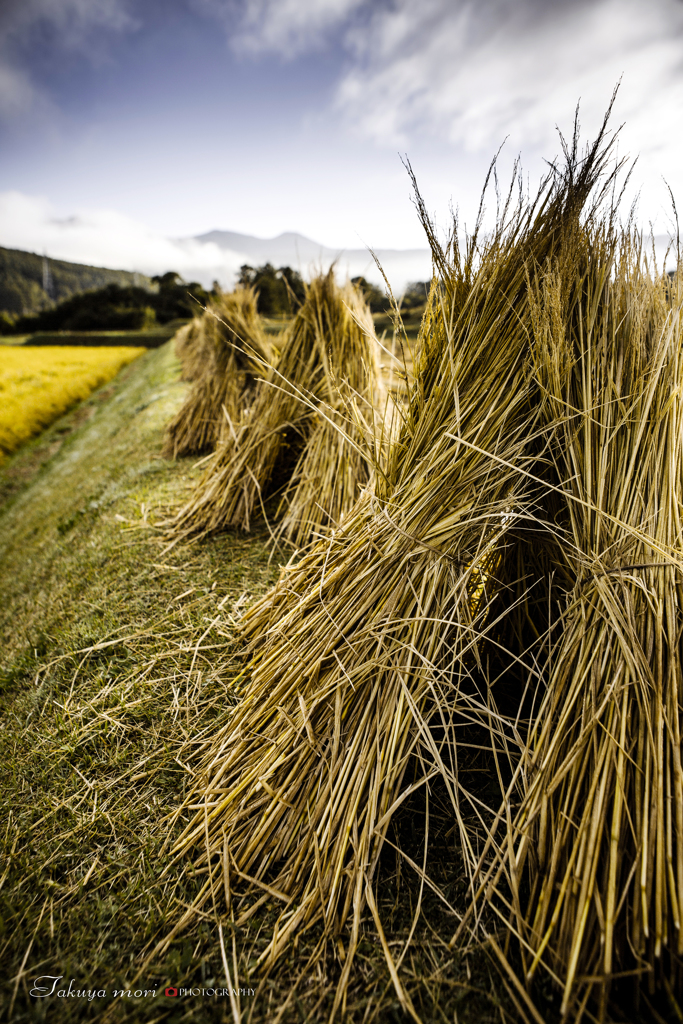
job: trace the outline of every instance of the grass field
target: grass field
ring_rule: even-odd
[[[97,388],[109,381],[125,366],[137,358],[145,350],[137,347],[107,347],[93,348],[57,346],[53,347],[29,348],[22,346],[7,346],[0,353],[0,458],[14,452],[27,440],[38,433],[78,402],[86,398]]]

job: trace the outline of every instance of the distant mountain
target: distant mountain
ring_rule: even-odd
[[[212,242],[222,249],[242,253],[255,260],[281,265],[300,263],[306,264],[320,260],[329,261],[339,257],[368,260],[367,248],[347,249],[333,249],[295,232],[286,232],[270,239],[265,239],[230,231],[213,230],[197,237],[197,241]],[[413,256],[426,254],[427,249],[411,249],[405,250],[383,249],[377,251],[395,256]]]
[[[258,264],[269,262],[277,267],[288,265],[302,273],[306,277],[317,268],[326,269],[336,260],[339,272],[350,277],[362,275],[380,283],[381,277],[368,250],[364,248],[348,249],[335,249],[324,245],[295,232],[285,232],[273,238],[265,239],[230,231],[214,230],[195,237],[193,241],[213,244],[228,255],[243,262]],[[400,291],[409,281],[426,280],[431,276],[431,257],[428,249],[377,249],[376,255],[391,282]]]
[[[49,258],[28,252],[0,247],[0,311],[15,314],[38,313],[74,295],[100,288],[112,283],[123,286],[136,285],[142,287],[151,287],[150,278],[140,273],[89,266]]]

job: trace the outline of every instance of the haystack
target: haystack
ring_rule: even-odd
[[[174,338],[174,351],[181,364],[181,379],[190,382],[194,381],[200,377],[204,371],[207,357],[204,347],[205,336],[203,314],[194,317],[190,322],[179,329]]]
[[[277,365],[257,385],[252,404],[229,433],[225,432],[213,459],[209,463],[192,499],[178,515],[173,525],[174,536],[201,535],[231,526],[249,530],[253,517],[263,511],[265,500],[278,490],[283,491],[276,514],[282,521],[277,532],[296,545],[306,543],[317,531],[339,522],[354,503],[370,477],[371,468],[365,438],[375,435],[375,408],[381,391],[377,345],[371,316],[359,292],[349,284],[339,289],[332,270],[307,286],[306,297],[286,333]]]
[[[553,507],[546,534],[549,566],[563,583],[553,586],[552,603],[561,613],[561,627],[544,655],[540,644],[536,664],[544,662],[545,692],[532,719],[520,762],[521,806],[509,820],[499,856],[506,869],[494,879],[500,915],[518,940],[519,956],[528,984],[543,966],[562,988],[562,1019],[579,1020],[588,1006],[601,1022],[608,1018],[611,996],[647,999],[657,984],[671,992],[683,983],[683,773],[681,767],[682,666],[681,662],[683,541],[683,285],[651,271],[644,262],[639,237],[607,230],[584,237],[571,264],[544,273],[536,280],[532,319],[544,419],[554,430],[548,508]]]
[[[269,369],[274,353],[260,322],[256,306],[256,295],[252,288],[241,287],[212,301],[202,315],[184,328],[176,343],[176,352],[181,362],[184,379],[195,382],[183,406],[167,428],[163,453],[168,457],[196,454],[214,449],[223,433],[233,430],[253,396],[257,378]]]
[[[597,141],[581,159],[575,138],[564,168],[552,171],[534,200],[507,198],[492,237],[481,242],[477,232],[461,252],[456,228],[444,252],[417,197],[438,273],[423,326],[420,357],[405,423],[385,463],[376,467],[376,481],[336,530],[297,564],[288,566],[277,586],[248,612],[242,624],[250,655],[245,672],[244,696],[229,726],[208,747],[202,781],[191,802],[201,805],[176,847],[179,852],[196,846],[217,900],[225,869],[248,881],[251,894],[263,889],[285,904],[260,964],[273,965],[300,928],[322,920],[326,937],[338,937],[349,924],[336,1005],[342,1005],[359,937],[361,915],[367,906],[379,933],[400,1001],[412,1010],[383,931],[373,890],[373,876],[391,818],[407,795],[439,773],[451,797],[468,871],[475,871],[480,854],[463,814],[457,747],[449,743],[455,718],[476,715],[495,725],[497,714],[490,692],[480,690],[486,641],[496,642],[502,626],[489,617],[511,525],[535,520],[536,483],[530,479],[545,443],[537,383],[530,371],[533,304],[527,269],[556,261],[578,228],[582,211],[601,178],[609,152],[604,126]],[[404,789],[408,770],[415,771],[415,753],[424,767]]]

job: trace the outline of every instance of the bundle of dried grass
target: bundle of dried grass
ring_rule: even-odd
[[[456,714],[479,714],[488,706],[477,685],[482,638],[498,626],[487,618],[510,523],[529,514],[533,486],[524,471],[538,460],[539,405],[529,367],[532,308],[526,267],[542,265],[563,249],[603,171],[609,150],[604,127],[595,145],[580,160],[576,135],[564,169],[551,173],[534,200],[507,201],[493,237],[480,246],[476,231],[463,254],[454,231],[448,252],[441,249],[423,206],[419,205],[439,276],[423,326],[422,353],[404,427],[375,483],[331,537],[285,571],[279,584],[244,617],[243,628],[251,643],[243,699],[229,728],[206,746],[204,776],[193,801],[199,809],[176,847],[180,852],[200,842],[213,893],[231,873],[283,901],[284,907],[261,963],[272,964],[301,927],[322,918],[326,940],[339,935],[351,916],[351,931],[335,1006],[343,1004],[364,905],[372,912],[399,998],[411,1010],[398,975],[398,967],[387,946],[373,891],[373,876],[391,817],[410,791],[440,772],[452,799],[468,867],[473,870],[480,854],[462,815],[456,749],[450,757],[430,727],[436,724],[447,737]],[[399,796],[402,781],[416,751],[424,761],[422,775]]]
[[[185,325],[179,329],[175,336],[174,343],[174,351],[181,364],[181,379],[188,381],[194,381],[201,375],[205,367],[206,355],[204,348],[204,341],[205,337],[203,320],[203,316],[195,316],[190,323]]]
[[[223,438],[214,458],[210,461],[192,499],[178,515],[173,525],[174,536],[203,535],[232,525],[248,530],[254,514],[262,510],[264,500],[278,488],[285,487],[277,514],[284,517],[277,533],[296,545],[306,543],[318,531],[341,520],[370,478],[370,461],[365,450],[366,434],[374,435],[375,406],[381,403],[377,345],[371,315],[359,292],[352,286],[337,287],[332,269],[307,285],[305,300],[286,333],[278,363],[257,386],[252,406]]]
[[[501,853],[508,885],[502,890],[500,868],[495,886],[503,920],[517,937],[527,982],[544,966],[562,989],[562,1019],[580,1020],[590,1004],[605,1021],[614,979],[629,979],[629,996],[642,991],[638,980],[645,976],[652,994],[657,976],[664,987],[683,982],[683,773],[681,767],[682,664],[683,476],[683,288],[680,281],[650,273],[643,261],[639,239],[628,233],[619,239],[611,229],[583,238],[572,262],[549,270],[536,285],[533,318],[538,376],[546,422],[557,425],[553,447],[554,484],[547,504],[553,507],[548,561],[564,581],[559,634],[547,657],[545,694],[533,718],[520,765],[522,800],[518,813],[510,818]]]
[[[163,452],[166,457],[174,457],[198,453],[215,448],[221,435],[240,420],[244,407],[252,400],[257,377],[267,371],[273,360],[273,349],[262,327],[256,306],[256,294],[252,288],[241,287],[211,302],[202,316],[186,327],[176,343],[176,351],[183,367],[183,377],[195,383],[183,406],[167,428]]]

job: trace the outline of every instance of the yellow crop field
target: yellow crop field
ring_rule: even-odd
[[[51,346],[28,348],[21,346],[3,346],[0,350],[0,458],[13,452],[23,443],[46,427],[76,403],[89,396],[94,390],[113,378],[121,368],[136,359],[146,349],[135,347],[107,347]]]

